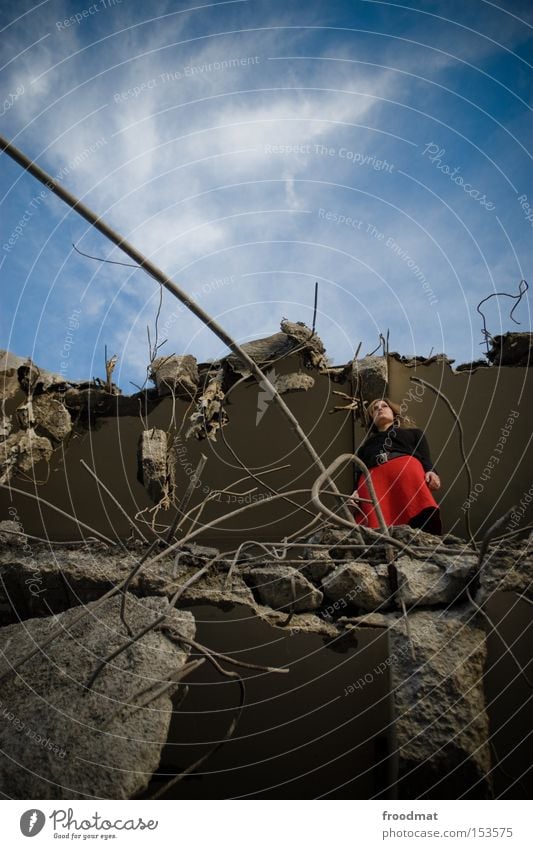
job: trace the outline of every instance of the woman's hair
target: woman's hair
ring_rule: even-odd
[[[415,427],[415,422],[410,417],[406,416],[402,413],[402,407],[386,397],[381,398],[376,398],[369,402],[366,408],[366,413],[369,420],[369,432],[376,432],[378,427],[373,423],[370,411],[373,405],[378,402],[383,401],[390,407],[394,414],[394,419],[393,426],[402,428],[403,427],[408,428]]]

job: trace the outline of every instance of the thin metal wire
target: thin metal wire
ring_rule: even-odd
[[[497,296],[508,297],[516,301],[509,314],[509,318],[516,324],[520,324],[520,322],[513,318],[513,314],[529,287],[526,280],[522,279],[519,284],[517,295],[513,295],[503,292],[496,292],[491,294],[480,301],[475,310],[482,316],[483,323],[482,334],[484,338],[480,344],[485,343],[487,348],[486,355],[488,355],[490,351],[489,339],[492,340],[492,336],[487,329],[486,318],[482,310],[480,309],[481,305],[490,299]]]

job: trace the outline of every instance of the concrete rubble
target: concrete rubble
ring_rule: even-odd
[[[57,399],[43,394],[36,397],[17,408],[17,414],[21,428],[26,429],[33,427],[38,435],[48,438],[53,444],[58,445],[69,435],[72,429],[72,420],[66,407]]]
[[[177,397],[184,396],[189,399],[195,395],[199,382],[199,376],[196,358],[191,355],[175,356],[177,355],[156,358],[151,365],[150,378],[155,384],[160,397],[174,393]]]
[[[473,798],[490,798],[492,785],[489,722],[485,707],[483,676],[486,654],[485,630],[476,622],[470,607],[458,607],[436,614],[426,611],[414,612],[409,617],[409,642],[404,621],[395,620],[389,629],[391,685],[395,709],[395,731],[398,745],[399,797],[407,799],[422,798],[455,798],[465,792]],[[415,657],[410,657],[410,641]]]
[[[210,572],[186,590],[183,601],[219,605],[241,605],[274,627],[282,627],[290,613],[292,627],[298,631],[335,636],[361,627],[386,629],[390,640],[390,672],[395,719],[400,797],[445,797],[451,787],[471,787],[475,798],[490,796],[489,730],[483,691],[483,667],[486,655],[484,624],[465,597],[466,588],[477,589],[480,603],[490,597],[491,588],[513,588],[509,557],[519,565],[517,588],[524,588],[527,576],[531,585],[533,566],[530,552],[524,556],[520,546],[502,552],[497,544],[490,546],[479,576],[476,558],[462,540],[464,554],[458,550],[460,538],[441,539],[401,526],[393,533],[418,553],[417,559],[402,553],[397,558],[400,586],[408,611],[408,626],[391,591],[382,543],[361,543],[360,528],[351,533],[330,529],[317,534],[297,558],[277,564],[260,555],[253,562],[249,556],[232,565],[221,556]],[[84,549],[50,551],[46,546],[33,545],[29,556],[20,548],[20,532],[16,523],[5,523],[0,529],[5,545],[0,557],[3,594],[0,604],[3,627],[0,634],[8,638],[21,626],[6,625],[10,615],[30,623],[30,633],[49,622],[51,611],[67,617],[80,603],[90,606],[105,592],[124,579],[139,558],[142,548],[135,547],[128,553],[95,542]],[[169,557],[141,570],[132,581],[129,608],[136,612],[149,598],[149,605],[164,604],[177,587],[185,585],[198,569],[218,554],[215,550],[192,545],[176,558]],[[53,724],[45,729],[48,739],[61,738],[59,727]],[[68,776],[68,787],[76,788],[75,780]],[[38,788],[31,788],[38,799]]]
[[[388,395],[388,367],[386,357],[380,356],[367,356],[361,359],[354,360],[352,366],[353,381],[357,389],[355,394],[359,394],[368,401],[379,398],[382,398]]]
[[[139,438],[138,451],[138,479],[143,485],[154,503],[162,505],[165,509],[170,506],[174,493],[174,460],[167,443],[167,435],[165,431],[155,428],[151,428],[142,432]]]
[[[388,546],[359,526],[350,531],[328,526],[300,541],[305,547],[285,547],[282,561],[261,551],[232,562],[216,549],[192,544],[139,570],[129,585],[128,614],[135,631],[168,609],[168,599],[182,587],[181,604],[196,604],[223,611],[242,606],[249,618],[268,623],[283,640],[289,629],[337,641],[369,627],[387,635],[390,651],[386,667],[395,718],[396,780],[400,798],[447,798],[463,791],[477,798],[491,797],[490,731],[483,686],[487,626],[478,609],[501,591],[532,597],[533,557],[530,543],[513,539],[490,543],[482,559],[462,537],[449,535],[441,538],[403,526],[389,529],[392,536],[410,550],[394,550],[398,592],[391,585]],[[172,690],[155,702],[156,711],[127,709],[136,691],[153,679],[160,682],[180,671],[187,659],[188,648],[179,644],[176,628],[193,637],[196,624],[190,612],[170,611],[169,629],[149,632],[101,673],[91,693],[84,686],[99,660],[127,639],[115,597],[71,627],[82,605],[89,614],[102,595],[122,582],[147,551],[147,545],[131,538],[113,546],[92,539],[78,545],[45,543],[26,535],[16,512],[0,523],[0,647],[5,647],[4,670],[60,621],[65,633],[47,648],[45,662],[38,654],[21,667],[20,677],[6,677],[0,698],[9,720],[0,725],[0,744],[7,755],[0,764],[0,779],[17,798],[130,798],[143,790],[156,768],[168,733]],[[4,351],[0,364],[4,393],[0,429],[0,482],[6,484],[35,472],[42,461],[45,474],[52,457],[106,416],[138,418],[140,400],[145,421],[138,425],[137,476],[154,504],[168,509],[175,498],[176,449],[162,427],[145,427],[146,416],[167,398],[195,401],[186,436],[214,441],[228,421],[226,394],[250,372],[234,354],[201,366],[192,355],[159,357],[151,365],[149,376],[155,386],[128,398],[99,379],[75,384]],[[352,379],[353,404],[388,394],[395,359],[412,368],[421,363],[449,368],[453,361],[440,354],[427,358],[370,355],[338,369],[331,367],[320,339],[307,325],[282,320],[280,333],[242,345],[250,357],[268,372],[280,394],[312,390],[318,380]],[[532,334],[508,334],[493,339],[489,359],[496,365],[530,365]],[[274,373],[276,361],[294,354],[289,374]],[[195,573],[214,559],[214,563],[198,581]],[[32,771],[23,768],[30,745]],[[165,547],[162,538],[151,556]],[[109,738],[119,742],[110,750]]]
[[[49,461],[54,450],[51,442],[48,438],[38,435],[31,427],[26,430],[20,430],[11,434],[4,440],[0,442],[0,483],[7,483],[15,474],[30,473],[38,463]]]
[[[514,332],[496,336],[491,339],[491,347],[487,355],[488,358],[493,365],[500,366],[529,366],[533,364],[533,334],[526,332]]]
[[[295,611],[300,612],[316,610],[320,608],[324,595],[296,569],[273,563],[253,568],[245,568],[241,573],[244,580],[251,587],[262,604],[269,606],[276,610]]]
[[[86,798],[127,799],[144,789],[159,763],[161,750],[166,741],[172,709],[171,689],[159,696],[148,707],[134,708],[147,698],[139,693],[147,688],[153,692],[183,668],[188,656],[188,646],[179,644],[179,633],[191,640],[195,633],[194,619],[190,613],[172,610],[164,598],[129,599],[127,620],[135,633],[168,612],[168,626],[165,631],[152,630],[105,666],[89,691],[86,684],[100,661],[127,641],[127,634],[119,619],[120,597],[106,600],[92,616],[93,602],[85,606],[86,615],[79,623],[73,622],[81,608],[71,608],[57,617],[29,620],[0,629],[0,647],[3,653],[2,671],[8,669],[60,624],[63,633],[43,649],[46,658],[39,652],[21,666],[18,674],[9,676],[2,684],[3,721],[0,725],[0,746],[5,756],[0,761],[0,783],[14,799],[81,799]],[[26,767],[30,753],[31,769]]]
[[[293,392],[307,391],[315,386],[315,381],[312,376],[301,373],[292,373],[290,374],[277,376],[275,382],[275,387],[281,395],[287,394]]]

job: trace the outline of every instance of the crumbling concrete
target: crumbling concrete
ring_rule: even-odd
[[[89,691],[86,684],[101,660],[127,641],[127,634],[119,619],[120,597],[105,601],[91,616],[92,604],[87,605],[87,614],[78,624],[72,624],[80,608],[70,609],[57,617],[30,620],[0,629],[0,644],[3,654],[3,670],[8,669],[60,624],[63,632],[44,649],[45,660],[39,652],[20,667],[17,674],[8,677],[2,684],[3,717],[0,726],[0,746],[5,756],[0,761],[0,785],[11,799],[80,799],[84,798],[127,799],[144,789],[159,762],[161,750],[166,740],[171,713],[170,689],[146,707],[134,709],[140,702],[137,693],[148,688],[153,692],[182,669],[187,659],[188,647],[179,644],[179,633],[190,639],[194,638],[195,626],[192,614],[171,609],[164,598],[131,598],[128,607],[129,624],[136,633],[164,613],[168,613],[168,629],[149,632],[106,666]]]
[[[533,364],[533,334],[526,332],[514,332],[492,337],[491,342],[491,347],[487,355],[488,359],[495,365],[500,366],[529,366]]]
[[[384,397],[388,395],[388,373],[387,358],[383,356],[368,356],[358,360],[354,360],[352,366],[353,383],[356,388],[356,394],[361,395],[365,402]]]
[[[472,619],[472,608],[458,608],[437,613],[422,611],[409,615],[410,640],[415,654],[415,661],[411,657],[405,622],[401,620],[391,621],[390,635],[391,683],[396,715],[395,728],[399,758],[399,797],[407,799],[423,798],[489,798],[491,794],[491,761],[489,745],[490,732],[483,687],[483,674],[486,657],[485,632]]]
[[[315,386],[315,381],[312,376],[301,373],[289,373],[291,374],[277,376],[275,382],[275,387],[281,395],[296,392],[307,391]]]
[[[386,565],[372,566],[365,562],[350,561],[339,566],[323,579],[323,588],[327,598],[334,602],[344,601],[345,605],[358,608],[363,611],[373,611],[377,608],[384,609],[392,607],[393,603]]]
[[[155,504],[159,504],[167,510],[172,502],[174,491],[174,463],[172,455],[168,448],[166,432],[160,429],[152,428],[141,433],[138,446],[138,480],[142,483]]]
[[[275,610],[295,611],[299,612],[317,610],[321,605],[324,595],[296,569],[289,567],[272,563],[242,570],[242,575],[246,583],[253,588],[254,593],[263,604],[271,607]]]
[[[462,603],[466,583],[475,579],[476,556],[456,553],[461,540],[449,537],[448,544],[422,532],[400,527],[393,534],[414,547],[434,548],[418,560],[399,554],[397,561],[401,585],[408,607],[409,638],[405,620],[392,602],[386,565],[369,563],[370,547],[362,561],[353,560],[354,550],[342,546],[361,546],[360,528],[348,533],[331,529],[319,534],[332,547],[316,548],[310,543],[302,550],[301,561],[274,563],[261,558],[254,567],[248,559],[233,566],[221,557],[206,575],[186,589],[181,602],[207,604],[224,609],[242,604],[249,613],[280,629],[287,625],[287,615],[292,612],[290,632],[321,634],[334,641],[353,628],[385,628],[390,636],[390,657],[386,667],[390,672],[395,711],[400,795],[406,798],[445,798],[452,792],[480,797],[490,795],[488,725],[483,698],[482,672],[485,655],[485,636],[473,607]],[[92,602],[124,579],[144,550],[136,546],[130,553],[93,543],[84,550],[59,548],[52,553],[47,547],[32,543],[30,555],[16,543],[15,527],[6,528],[6,548],[0,555],[0,570],[4,591],[4,613],[7,605],[13,617],[25,618],[32,613],[46,618],[49,613]],[[193,545],[177,557],[167,557],[140,570],[132,582],[128,617],[146,596],[169,597],[218,552]],[[496,588],[508,571],[496,544],[488,549],[484,589]],[[516,549],[515,561],[524,565],[521,580],[532,574],[533,563]],[[489,584],[489,567],[492,571],[494,584]],[[381,542],[373,547],[383,552]],[[347,617],[350,608],[357,614]]]
[[[390,655],[386,665],[390,672],[395,721],[396,768],[399,799],[491,798],[492,788],[489,722],[484,698],[483,677],[486,654],[485,632],[478,624],[470,606],[457,606],[450,610],[430,611],[426,610],[410,613],[407,621],[398,614],[373,613],[353,618],[344,617],[338,622],[349,629],[355,627],[383,627],[389,629]],[[368,682],[364,679],[354,683],[354,688],[365,686]]]
[[[324,346],[320,338],[308,327],[302,322],[291,322],[285,319],[281,323],[281,332],[277,333],[265,338],[242,344],[242,348],[248,356],[261,366],[266,366],[272,362],[288,356],[293,353],[298,353],[305,367],[322,371],[327,371],[329,367]],[[250,373],[248,368],[235,354],[230,354],[222,361],[229,365],[232,370],[244,375]]]
[[[477,557],[473,555],[463,554],[452,557],[433,553],[432,559],[427,561],[414,560],[409,557],[400,557],[396,562],[402,598],[408,606],[434,606],[442,604],[452,604],[460,602],[464,597],[465,592],[476,572],[477,566]]]
[[[53,446],[48,438],[37,435],[33,428],[26,430],[20,430],[11,434],[4,440],[0,442],[0,483],[7,483],[15,473],[29,473],[38,462],[49,460],[53,452]]]
[[[4,400],[12,397],[23,388],[22,384],[27,387],[29,383],[40,391],[46,391],[52,386],[64,383],[64,378],[60,375],[38,367],[27,357],[20,357],[8,351],[0,349],[0,393]]]
[[[531,598],[532,551],[507,542],[490,546],[479,571],[473,548],[459,537],[439,538],[403,527],[391,529],[392,534],[422,556],[395,553],[401,594],[405,603],[415,656],[389,584],[386,544],[376,543],[362,527],[347,531],[331,528],[315,536],[316,545],[288,553],[282,564],[266,557],[237,562],[228,581],[229,564],[222,555],[203,578],[185,589],[181,602],[202,604],[221,613],[241,604],[249,615],[287,632],[287,628],[323,635],[335,642],[353,627],[386,629],[391,638],[390,671],[398,722],[400,793],[408,798],[418,795],[440,798],[449,792],[489,794],[487,728],[480,677],[484,654],[483,636],[473,605],[467,604],[467,587],[481,605],[498,590],[521,592]],[[55,445],[81,447],[67,436],[116,425],[119,416],[136,417],[121,424],[120,438],[130,427],[131,457],[135,456],[140,398],[144,416],[155,412],[155,424],[167,427],[170,404],[174,423],[187,405],[163,395],[197,399],[197,406],[188,435],[213,438],[227,421],[226,406],[245,397],[239,387],[228,402],[227,395],[248,371],[231,355],[217,363],[198,368],[185,357],[159,358],[152,373],[157,387],[124,399],[97,380],[75,385],[41,372],[26,361],[11,362],[5,373],[9,402],[4,410],[0,447],[4,478],[32,471],[34,460],[49,459]],[[30,511],[21,508],[22,524],[11,522],[0,525],[2,594],[0,624],[37,616],[45,623],[51,611],[64,615],[78,604],[90,604],[125,577],[146,549],[140,546],[127,552],[91,542],[83,547],[44,548],[30,534],[44,535]],[[329,368],[321,341],[305,325],[283,322],[280,334],[248,344],[247,351],[262,366],[291,354],[290,374],[275,375],[279,391],[296,391],[326,382],[325,398],[342,370]],[[212,550],[169,557],[142,569],[132,582],[128,607],[135,611],[149,597],[158,596],[160,605],[218,552]],[[346,367],[356,382],[345,388],[367,401],[388,393],[394,381],[395,399],[414,396],[408,379],[405,393],[394,369],[408,371],[398,361],[371,356]],[[141,478],[155,503],[165,499],[170,478],[166,432],[155,427],[141,441]],[[529,343],[514,338],[501,343],[498,363],[529,364]],[[439,375],[423,373],[428,382],[415,416],[421,427],[420,412],[442,402],[428,387],[442,385]],[[422,363],[451,374],[449,359],[438,355],[431,358],[401,358],[413,370]],[[524,415],[513,428],[513,450],[522,457]],[[256,393],[249,392],[248,420],[257,424]],[[448,437],[456,422],[446,413],[438,418]],[[227,477],[211,482],[202,493],[219,491],[228,482]],[[349,431],[349,451],[354,445],[353,421],[347,416],[343,439]],[[23,391],[30,400],[20,410],[18,432],[15,408]],[[499,486],[495,474],[483,476],[485,490]],[[296,397],[292,402],[304,419],[307,399]],[[465,427],[467,454],[478,433]],[[486,368],[476,387],[490,383],[492,367]],[[132,472],[128,481],[141,499],[145,497]],[[55,527],[56,540],[72,539],[69,533]],[[469,375],[457,375],[452,378],[462,388]],[[505,375],[519,382],[522,374],[515,369]],[[191,453],[186,465],[194,470],[197,456]],[[503,421],[494,423],[496,446]],[[312,368],[326,375],[307,375],[301,368]],[[446,441],[429,435],[432,448]],[[54,501],[54,491],[43,488],[45,496]],[[211,519],[211,503],[201,520]],[[301,471],[297,462],[289,476]],[[219,537],[205,539],[219,546]],[[58,416],[65,430],[57,428]]]
[[[112,548],[102,543],[92,542],[84,548],[60,547],[51,551],[46,545],[32,543],[29,553],[21,550],[20,537],[14,533],[18,524],[5,521],[0,528],[5,548],[0,551],[0,624],[7,624],[23,619],[57,613],[77,605],[94,601],[126,579],[142,555],[142,549],[126,552],[119,546]],[[170,556],[140,570],[130,583],[130,591],[139,597],[161,595],[170,596],[211,558],[204,556],[202,547],[191,546],[176,558]],[[226,572],[214,570],[200,581],[187,588],[182,599],[187,602],[203,599],[216,603],[245,603],[254,605],[254,597],[239,575],[234,575],[230,585],[226,585]]]
[[[17,407],[17,414],[21,429],[27,429],[33,427],[38,435],[48,438],[54,445],[58,445],[71,433],[72,427],[71,417],[65,406],[57,399],[50,395],[42,394]]]
[[[21,524],[15,520],[4,520],[0,522],[0,544],[6,546],[24,546],[26,538]]]
[[[196,411],[192,413],[190,417],[191,425],[187,431],[186,438],[193,436],[200,440],[206,438],[212,441],[216,441],[218,432],[229,420],[224,405],[225,393],[223,388],[224,378],[224,370],[220,368],[208,382],[198,398]]]
[[[479,587],[476,599],[478,603],[483,603],[489,599],[491,595],[497,592],[516,592],[524,595],[533,601],[533,534],[523,547],[513,547],[504,543],[491,548],[484,559],[479,575]]]
[[[160,357],[154,360],[151,366],[150,379],[155,383],[159,397],[174,394],[179,397],[183,396],[190,399],[195,396],[199,382],[199,376],[196,358],[191,355],[185,355],[179,356],[174,355],[166,357]]]

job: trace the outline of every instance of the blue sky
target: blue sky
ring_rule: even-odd
[[[533,11],[522,0],[400,3],[357,0],[342,3],[247,0],[215,4],[117,1],[23,3],[1,4],[2,133],[89,205],[185,288],[241,342],[278,331],[281,317],[311,322],[315,280],[319,282],[318,330],[334,363],[348,362],[360,341],[362,354],[377,347],[379,334],[390,330],[390,350],[423,355],[442,350],[459,362],[477,359],[483,352],[478,301],[495,291],[515,293],[522,278],[531,281],[533,211],[531,93]],[[159,296],[158,286],[140,270],[88,260],[75,253],[72,244],[95,256],[128,261],[120,252],[32,178],[5,155],[0,156],[2,314],[0,318],[0,345],[73,379],[104,375],[104,345],[120,357],[115,377],[125,392],[143,381],[148,357],[146,325],[153,327]],[[220,341],[165,292],[159,330],[168,341],[160,353],[192,353],[204,361],[225,353]],[[485,309],[491,334],[530,328],[530,301],[524,299],[515,312],[520,328],[509,319],[510,300],[493,298]]]

